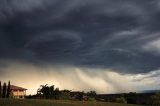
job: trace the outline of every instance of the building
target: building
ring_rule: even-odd
[[[26,90],[28,89],[20,87],[13,85],[11,85],[10,88],[11,91],[10,96],[12,96],[14,98],[24,98],[26,95]]]

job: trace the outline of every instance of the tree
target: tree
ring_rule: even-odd
[[[156,94],[152,96],[151,97],[151,101],[150,105],[153,106],[160,106],[160,93],[159,93],[157,94]]]
[[[6,96],[6,83],[4,81],[3,87],[2,98],[5,98]]]
[[[81,92],[77,92],[76,97],[76,99],[82,101],[83,100],[84,92],[83,91]]]
[[[0,83],[0,99],[2,96],[2,91],[1,80]]]
[[[48,99],[49,97],[49,88],[48,84],[44,85],[41,85],[41,87],[40,91],[45,98]]]
[[[49,94],[52,99],[54,95],[54,85],[53,85],[49,87],[49,93],[51,94]]]
[[[138,96],[136,92],[130,92],[130,93],[126,95],[127,103],[132,104],[137,104],[137,98]]]
[[[69,90],[62,90],[60,94],[60,99],[65,100],[71,100],[72,99],[71,96],[71,91]]]
[[[10,80],[8,83],[7,93],[6,97],[9,98],[10,94]]]
[[[95,98],[97,94],[96,95],[96,91],[89,91],[88,93],[87,91],[87,96]]]
[[[122,103],[126,104],[127,102],[127,100],[123,97],[119,97],[121,98],[116,98],[116,102],[118,103]]]
[[[56,88],[54,91],[54,95],[55,99],[60,99],[61,91],[60,93],[59,88]]]
[[[37,94],[44,96],[43,97],[47,99],[52,98],[55,96],[54,87],[54,85],[50,86],[49,87],[47,83],[46,85],[41,85],[39,89],[37,90]]]

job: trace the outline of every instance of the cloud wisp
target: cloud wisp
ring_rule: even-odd
[[[79,90],[80,91],[84,91],[86,92],[92,90],[96,90],[98,94],[99,93],[121,93],[133,91],[139,91],[148,87],[147,83],[154,85],[156,80],[152,80],[152,82],[148,82],[148,80],[143,80],[142,79],[140,83],[137,83],[137,80],[146,76],[140,77],[140,75],[122,75],[112,71],[112,70],[107,69],[103,70],[99,69],[99,71],[98,71],[94,69],[87,68],[71,67],[53,67],[43,68],[29,64],[15,63],[13,64],[8,64],[8,67],[1,69],[2,70],[3,70],[0,76],[2,81],[8,81],[8,78],[10,78],[12,84],[22,86],[26,88],[28,88],[27,94],[35,94],[40,86],[40,85],[44,84],[55,85],[55,87],[59,87],[61,89],[67,89],[75,91]]]
[[[61,87],[73,86],[77,89],[82,87],[85,89],[90,88],[94,88],[100,91],[92,82],[93,79],[94,82],[99,81],[103,87],[101,92],[106,91],[108,86],[111,90],[111,92],[116,92],[125,91],[122,83],[126,82],[130,87],[127,89],[134,89],[133,84],[136,88],[140,84],[145,87],[156,84],[154,75],[155,70],[159,70],[160,66],[160,31],[159,29],[160,25],[159,21],[160,15],[159,0],[150,1],[142,0],[125,0],[121,1],[109,0],[68,0],[64,1],[58,0],[13,0],[15,1],[7,0],[1,0],[0,3],[0,75],[4,81],[11,77],[16,81],[21,78],[21,74],[29,72],[32,73],[35,78],[35,82],[38,81],[42,74],[46,74],[44,82],[49,80],[54,82],[56,79],[62,83],[62,79],[70,77],[78,82],[73,82],[68,78],[68,84],[61,86],[59,82],[55,82]],[[136,80],[142,81],[142,82],[146,80],[146,86],[142,83],[137,84]],[[53,75],[54,79],[47,79],[49,74]],[[12,77],[10,73],[18,73],[13,76]],[[117,80],[123,81],[118,84]],[[16,65],[11,68],[11,64]],[[63,68],[65,67],[70,67],[67,69]],[[27,68],[31,68],[28,72]],[[116,80],[112,79],[116,76]],[[76,84],[80,81],[80,85]],[[27,76],[24,80],[27,81]],[[86,86],[79,86],[83,84]],[[94,79],[90,76],[93,75]],[[57,69],[56,67],[62,67]]]

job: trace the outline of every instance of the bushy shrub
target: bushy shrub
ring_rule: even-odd
[[[89,96],[88,101],[96,101],[96,99],[92,97],[90,97]]]
[[[122,103],[126,104],[127,102],[127,100],[123,97],[119,97],[121,98],[116,98],[116,102],[118,103]]]
[[[65,100],[71,100],[70,92],[61,92],[60,99]]]
[[[153,106],[160,106],[160,93],[157,94],[152,96],[151,95],[151,100],[150,105]]]

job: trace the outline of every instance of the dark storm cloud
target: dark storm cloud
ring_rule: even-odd
[[[45,64],[56,65],[54,64],[63,65],[71,65],[83,67],[105,68],[109,68],[122,73],[131,73],[148,72],[154,70],[159,69],[160,57],[159,53],[152,52],[148,50],[145,50],[145,46],[151,42],[160,39],[159,30],[160,25],[158,22],[160,15],[160,7],[159,9],[160,2],[157,0],[150,1],[142,0],[141,1],[137,0],[121,0],[117,1],[111,0],[82,0],[65,0],[67,1],[56,0],[52,1],[48,0],[1,0],[0,4],[0,56],[1,60],[10,60],[23,61],[32,63]]]

